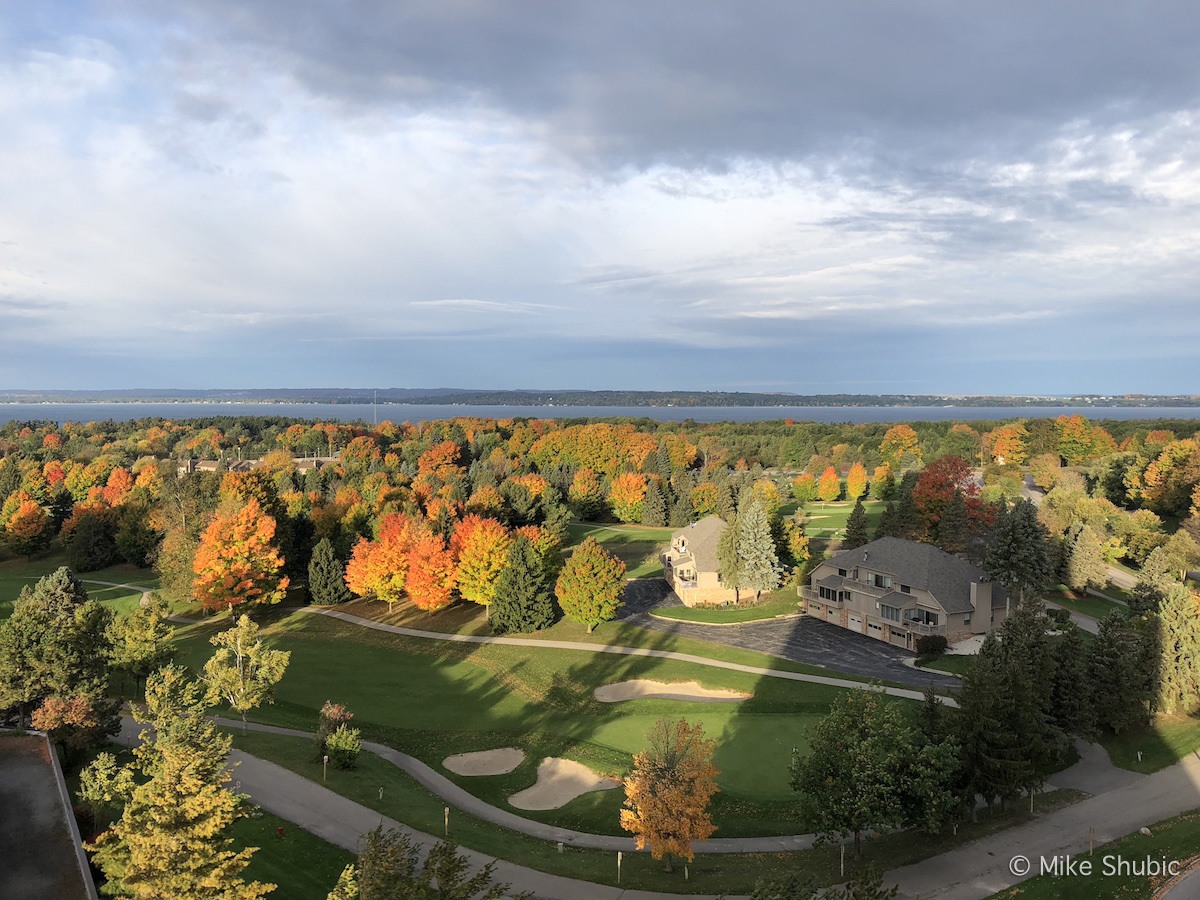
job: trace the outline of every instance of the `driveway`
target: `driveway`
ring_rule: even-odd
[[[675,598],[664,581],[640,579],[627,585],[623,620],[642,627],[680,636],[767,654],[836,671],[923,688],[932,681],[935,687],[957,689],[962,681],[952,676],[937,675],[909,668],[902,660],[912,657],[906,651],[812,618],[804,617],[756,622],[735,626],[709,626],[658,619],[648,614],[650,610]]]

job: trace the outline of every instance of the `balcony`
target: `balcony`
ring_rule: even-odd
[[[808,601],[817,602],[832,608],[842,608],[845,603],[841,600],[835,600],[821,597],[818,591],[811,588],[812,587],[799,586],[799,593],[800,597]]]
[[[945,634],[946,628],[945,624],[939,625],[929,625],[924,623],[905,619],[900,624],[904,627],[914,633],[926,635]]]

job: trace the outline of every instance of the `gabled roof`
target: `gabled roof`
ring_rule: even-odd
[[[947,613],[963,613],[972,611],[970,587],[972,582],[987,582],[987,576],[982,570],[967,561],[943,551],[933,545],[891,537],[883,537],[860,547],[837,554],[825,563],[845,570],[859,567],[891,576],[895,582],[905,584],[915,589],[929,591]],[[992,585],[992,607],[1004,607],[1005,592],[1002,585],[995,581]]]
[[[682,538],[686,540],[686,552],[693,557],[697,572],[718,572],[718,562],[717,549],[720,538],[727,526],[723,519],[715,515],[709,515],[695,523],[672,534],[672,545]]]

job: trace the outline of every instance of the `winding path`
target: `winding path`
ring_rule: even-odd
[[[712,659],[691,654],[645,648],[635,648],[580,642],[494,636],[452,634],[424,631],[386,624],[328,608],[300,607],[297,612],[328,616],[363,627],[414,638],[476,644],[493,644],[533,648],[547,648],[667,659],[766,677],[851,689],[870,690],[908,699],[924,700],[924,691],[882,686],[863,682],[804,673],[784,671]],[[957,707],[957,702],[952,698],[942,697],[942,702],[951,707]]]

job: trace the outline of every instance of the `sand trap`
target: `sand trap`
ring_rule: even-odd
[[[637,679],[601,686],[595,689],[594,696],[597,701],[608,703],[628,700],[649,698],[712,702],[737,702],[750,698],[750,694],[734,690],[706,688],[695,681],[668,683],[644,679]]]
[[[512,747],[453,755],[444,759],[443,766],[456,774],[467,776],[485,776],[505,774],[513,771],[525,759],[525,754],[522,750]]]
[[[561,758],[546,758],[538,765],[536,784],[509,797],[509,803],[516,808],[528,810],[545,810],[558,808],[581,795],[593,791],[615,789],[621,785],[618,781],[600,776],[581,763]]]

